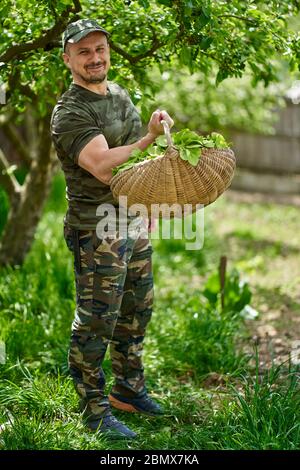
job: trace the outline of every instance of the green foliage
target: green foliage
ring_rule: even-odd
[[[147,150],[143,151],[136,149],[132,151],[127,161],[120,165],[116,167],[114,167],[112,171],[113,175],[115,175],[119,172],[122,171],[127,170],[133,167],[137,164],[143,162],[141,161],[152,159],[158,156],[154,153],[153,146],[147,148]]]
[[[221,149],[228,148],[229,146],[222,135],[214,132],[210,135],[204,137],[200,136],[196,133],[187,129],[183,129],[182,131],[173,134],[173,139],[175,147],[179,150],[180,157],[184,160],[188,161],[192,166],[197,166],[198,163],[201,156],[201,148],[216,148]]]
[[[299,411],[299,389],[297,385],[297,370],[291,370],[287,373],[282,366],[273,367],[261,377],[257,375],[252,378],[248,375],[241,378],[238,384],[234,386],[227,385],[222,392],[213,398],[214,393],[212,389],[206,391],[189,383],[181,383],[179,387],[171,378],[163,391],[166,416],[155,420],[126,414],[126,424],[139,431],[139,438],[130,445],[134,449],[168,449],[263,450],[295,450],[299,448],[300,440]],[[107,441],[104,437],[88,434],[84,429],[77,411],[75,392],[70,380],[63,377],[47,375],[33,377],[28,370],[22,370],[22,380],[18,386],[8,381],[2,381],[0,389],[0,400],[1,406],[0,423],[4,425],[1,435],[0,447],[9,450],[47,449],[52,450],[75,449],[88,450],[127,449],[128,443]],[[120,413],[120,419],[124,420],[124,414]]]
[[[251,300],[251,292],[248,283],[244,281],[240,278],[240,274],[235,268],[226,276],[224,290],[224,308],[221,308],[221,298],[220,281],[218,273],[211,275],[207,281],[203,293],[212,308],[217,308],[227,312],[240,313],[246,305],[249,305]]]
[[[68,260],[62,232],[62,216],[50,211],[45,216],[39,227],[33,248],[24,265],[21,269],[6,268],[1,270],[0,281],[0,307],[1,311],[0,324],[2,340],[6,342],[9,362],[14,363],[21,358],[23,363],[28,364],[33,368],[59,369],[66,372],[66,350],[68,346],[68,338],[66,332],[70,331],[70,311],[73,315],[74,305],[74,289],[71,281],[72,277],[72,267],[71,256]],[[34,336],[35,341],[31,342]]]
[[[43,376],[43,380],[38,374],[34,376],[28,369],[20,367],[20,383],[18,384],[8,380],[4,380],[4,386],[0,390],[0,406],[5,407],[12,413],[22,415],[22,414],[38,412],[40,418],[50,419],[53,418],[60,418],[67,419],[77,407],[76,395],[70,378],[58,375],[55,377],[48,373]]]
[[[182,131],[172,134],[173,145],[178,151],[181,159],[189,162],[193,166],[197,165],[201,156],[201,148],[216,148],[221,149],[228,148],[228,144],[222,135],[214,132],[210,135],[205,136],[200,136],[196,133],[187,129],[183,129]],[[118,172],[130,169],[139,163],[146,160],[150,160],[163,155],[167,148],[168,144],[165,136],[161,135],[155,140],[154,144],[150,146],[144,151],[137,149],[133,150],[128,160],[124,163],[118,166],[113,169],[113,175],[116,175]]]
[[[278,117],[276,111],[285,105],[283,97],[287,89],[292,83],[292,78],[278,61],[275,65],[281,78],[278,83],[274,83],[266,88],[263,84],[259,83],[254,87],[248,67],[242,78],[230,78],[224,81],[216,89],[215,82],[216,73],[214,68],[210,75],[205,77],[203,73],[197,71],[191,76],[187,71],[180,69],[175,63],[172,68],[168,67],[162,74],[156,69],[152,69],[152,76],[157,90],[153,105],[167,110],[175,121],[177,129],[188,128],[202,133],[209,132],[217,129],[228,133],[228,129],[240,129],[245,131],[270,134],[274,132],[274,125]]]
[[[211,290],[211,277],[200,291],[190,292],[184,287],[180,287],[175,291],[171,291],[165,296],[161,295],[157,306],[159,315],[162,319],[166,317],[171,319],[167,322],[159,321],[158,327],[152,326],[155,330],[155,344],[159,351],[159,356],[163,358],[163,362],[156,367],[162,368],[164,372],[174,373],[178,376],[190,371],[195,378],[205,377],[210,372],[238,374],[245,366],[248,360],[246,356],[236,348],[237,343],[244,333],[244,322],[240,313],[245,303],[248,303],[249,298],[241,298],[237,309],[238,300],[235,296],[235,303],[233,308],[222,309],[212,302],[207,302],[207,292]],[[231,292],[236,293],[236,288],[231,286]],[[220,285],[218,285],[218,295],[220,295]],[[236,280],[231,282],[235,286]],[[177,346],[174,350],[174,341]],[[227,297],[231,297],[230,292]]]
[[[233,389],[234,400],[223,404],[222,408],[216,415],[215,442],[219,442],[216,447],[220,449],[271,450],[280,450],[285,449],[294,450],[299,448],[300,442],[300,428],[299,413],[300,397],[298,379],[299,381],[299,370],[291,369],[287,372],[283,364],[278,366],[274,365],[260,377],[257,369],[254,377],[244,376],[240,389]],[[257,364],[260,359],[257,354]],[[232,429],[230,433],[225,430]]]
[[[65,213],[67,208],[66,191],[66,184],[64,175],[61,170],[53,179],[50,195],[46,204],[45,211],[47,212],[51,212]]]
[[[299,3],[287,0],[280,2],[270,2],[262,1],[258,4],[237,1],[227,2],[218,2],[211,0],[188,0],[177,2],[150,0],[125,2],[120,0],[80,0],[81,9],[75,10],[73,0],[43,0],[37,3],[32,0],[20,1],[2,0],[1,5],[0,56],[0,80],[8,84],[8,94],[11,104],[23,112],[26,101],[32,99],[31,91],[37,96],[36,111],[44,115],[53,105],[57,97],[67,86],[70,80],[70,75],[61,58],[60,37],[67,23],[79,17],[96,18],[111,34],[112,66],[109,77],[129,89],[134,101],[147,100],[155,91],[149,68],[156,63],[162,73],[167,65],[179,61],[180,67],[188,68],[191,73],[200,72],[205,76],[210,76],[214,66],[218,68],[215,80],[217,85],[227,77],[242,77],[248,65],[254,83],[262,82],[266,85],[278,79],[278,72],[273,60],[282,56],[293,71],[299,62],[299,42],[297,34],[288,28],[288,20],[299,13]],[[49,42],[40,40],[59,20],[63,20],[61,24],[49,37]],[[13,49],[15,45],[29,43],[36,40],[33,47],[28,46],[23,50]]]

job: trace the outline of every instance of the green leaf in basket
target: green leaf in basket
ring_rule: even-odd
[[[209,135],[203,136],[199,135],[195,132],[188,129],[183,129],[183,130],[173,133],[172,136],[174,146],[178,149],[180,156],[183,160],[188,161],[191,165],[196,166],[198,163],[201,156],[201,148],[228,148],[229,146],[224,138],[221,134],[214,132]],[[131,168],[138,163],[145,160],[151,160],[163,154],[168,146],[165,135],[162,135],[157,137],[153,144],[143,151],[136,149],[132,151],[128,161],[113,169],[113,173],[114,175],[121,171]]]
[[[164,148],[168,147],[167,140],[166,141],[166,137],[165,135],[161,135],[156,138],[155,143],[160,147]]]
[[[214,132],[212,134],[211,132],[211,137],[215,144],[216,148],[224,148],[228,147],[228,145],[225,139],[221,134]]]
[[[179,150],[180,156],[182,159],[183,160],[187,161],[189,158],[190,154],[190,150],[186,148],[180,148]]]
[[[186,145],[184,146],[196,144],[201,142],[201,137],[195,132],[188,129],[184,129],[172,135],[174,143],[174,144],[179,145]]]
[[[198,164],[200,156],[201,156],[201,149],[194,149],[190,151],[189,159],[188,160],[191,165],[196,166]]]
[[[204,147],[208,148],[212,148],[215,147],[215,143],[211,140],[205,139],[203,142]]]
[[[129,165],[128,163],[124,169],[128,170],[128,169],[132,168],[135,164],[136,163],[130,163]]]
[[[139,149],[134,149],[131,153],[129,158],[131,159],[135,159],[140,157],[143,152]]]
[[[152,145],[147,148],[147,152],[150,156],[155,157],[156,157],[162,154],[162,152],[159,147]]]

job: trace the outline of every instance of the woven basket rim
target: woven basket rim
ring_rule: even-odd
[[[137,163],[131,167],[127,169],[125,169],[119,172],[112,177],[110,181],[110,184],[122,174],[122,175],[131,170],[134,168],[137,168],[143,166],[152,162],[157,161],[163,158],[175,158],[173,152],[173,156],[169,156],[172,150],[177,152],[177,157],[181,158],[179,154],[179,150],[173,145],[172,146],[168,146],[162,155],[159,155],[154,158],[150,159],[147,159]],[[213,148],[203,147],[201,148],[202,152],[209,151],[229,151],[233,152],[233,151],[230,147],[222,148],[223,149],[217,148]],[[199,163],[201,159],[201,157],[200,156]],[[184,161],[186,160],[181,159]]]

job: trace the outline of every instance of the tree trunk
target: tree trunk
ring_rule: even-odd
[[[10,200],[10,209],[7,222],[0,243],[0,265],[21,265],[32,244],[37,226],[41,216],[43,207],[49,193],[53,172],[54,174],[54,165],[51,156],[51,139],[49,131],[49,116],[42,119],[37,158],[33,162],[29,172],[19,194],[11,195]]]

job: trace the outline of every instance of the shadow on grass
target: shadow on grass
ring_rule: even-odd
[[[281,287],[275,287],[269,288],[263,287],[256,285],[255,288],[256,295],[260,300],[261,305],[264,303],[268,305],[270,309],[279,309],[283,307],[288,310],[293,311],[299,316],[300,312],[300,303],[296,301],[294,297],[283,292],[282,293]]]
[[[300,249],[294,246],[284,242],[258,238],[255,233],[249,230],[235,230],[231,232],[225,234],[225,240],[229,241],[234,238],[234,242],[245,255],[251,255],[259,253],[263,253],[268,256],[274,257],[279,256],[285,257],[291,255],[297,255],[300,253]]]

